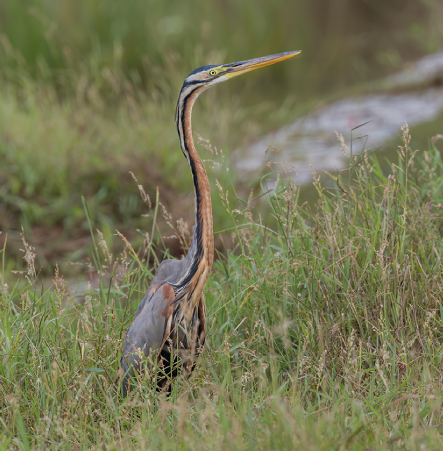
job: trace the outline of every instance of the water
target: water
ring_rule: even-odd
[[[396,138],[405,122],[410,126],[414,139],[413,144],[422,148],[428,148],[427,139],[434,135],[443,133],[443,51],[421,59],[414,65],[379,82],[377,86],[385,92],[370,93],[343,99],[330,104],[266,136],[243,151],[236,164],[236,168],[243,173],[251,173],[261,171],[267,160],[275,160],[275,152],[265,152],[269,145],[282,152],[282,161],[287,169],[291,170],[296,183],[307,184],[312,181],[312,168],[318,172],[326,171],[333,172],[344,167],[346,160],[335,132],[342,134],[349,149],[351,138],[364,137],[357,141],[353,141],[354,153],[360,153],[363,148],[375,149],[381,146],[380,152],[390,156],[388,149],[392,147],[392,140]],[[361,123],[366,125],[356,129]]]

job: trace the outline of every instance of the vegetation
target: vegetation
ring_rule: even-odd
[[[97,235],[96,271],[113,274],[117,263],[126,276],[89,293],[82,301],[71,294],[58,271],[51,287],[40,284],[35,274],[33,249],[25,242],[27,287],[3,286],[0,321],[1,351],[0,373],[1,449],[221,449],[390,450],[441,449],[442,419],[441,408],[443,289],[441,284],[443,163],[435,147],[419,155],[408,148],[410,138],[405,125],[397,163],[386,178],[374,156],[349,156],[349,170],[341,173],[334,190],[325,190],[313,174],[320,198],[315,209],[298,202],[299,189],[285,177],[279,178],[275,190],[265,196],[278,227],[270,228],[264,216],[255,216],[252,198],[242,211],[232,208],[233,193],[219,185],[220,197],[229,214],[235,247],[218,258],[206,292],[209,317],[209,338],[191,381],[177,380],[170,400],[152,391],[148,372],[130,399],[118,405],[110,389],[122,347],[122,335],[152,275],[153,266],[139,261],[128,241],[125,254],[113,259],[101,237]],[[144,257],[163,244],[154,226],[160,210],[154,204],[150,213],[152,229]],[[188,235],[177,231],[186,247]]]
[[[441,1],[352,2],[347,0],[278,2],[271,0],[158,1],[78,0],[0,0],[0,424],[0,450],[60,449],[73,450],[181,449],[428,450],[441,449],[443,324],[441,269],[442,244],[443,164],[435,142],[426,153],[410,153],[408,129],[403,129],[403,144],[389,175],[384,174],[375,155],[349,156],[349,169],[333,177],[334,189],[326,189],[314,173],[318,204],[303,203],[301,188],[293,185],[288,174],[279,171],[267,176],[277,181],[275,189],[266,193],[264,179],[241,180],[230,168],[230,152],[266,131],[288,122],[308,108],[350,85],[387,74],[404,61],[437,49],[441,41]],[[206,292],[210,335],[191,380],[176,380],[170,400],[153,391],[149,373],[141,378],[133,396],[119,405],[110,388],[121,356],[122,336],[161,259],[182,255],[189,246],[193,196],[186,162],[180,153],[173,121],[176,96],[184,76],[198,65],[238,60],[298,48],[304,52],[296,64],[278,65],[204,94],[194,113],[195,130],[214,144],[200,140],[212,185],[218,254]],[[92,286],[86,289],[69,281],[86,263]]]
[[[343,88],[390,73],[403,62],[437,49],[441,41],[441,1],[430,0],[405,3],[399,0],[374,5],[349,0],[277,2],[270,0],[167,1],[69,0],[57,3],[47,0],[0,0],[0,230],[8,234],[7,269],[13,271],[22,267],[21,225],[37,250],[37,270],[43,274],[52,274],[57,262],[68,277],[77,276],[78,268],[64,265],[66,261],[85,261],[89,254],[89,227],[83,211],[82,196],[86,199],[92,216],[104,234],[109,247],[115,252],[121,251],[120,240],[114,237],[115,229],[122,231],[137,248],[144,239],[134,231],[146,228],[146,221],[141,219],[142,203],[129,171],[134,173],[153,198],[159,185],[165,206],[191,224],[193,193],[185,159],[180,154],[173,120],[176,98],[185,75],[202,64],[228,62],[299,48],[304,51],[297,61],[272,67],[222,86],[200,98],[194,116],[195,130],[223,150],[228,161],[232,152],[269,130],[292,121],[304,111]],[[210,168],[210,180],[217,178],[224,186],[232,184],[243,196],[258,187],[258,180],[248,180],[244,187],[234,171],[223,174]],[[220,202],[215,201],[214,210],[218,231],[226,228],[228,219]],[[171,252],[178,256],[181,251],[170,243]],[[213,158],[204,152],[204,159]]]
[[[24,73],[40,81],[55,84],[60,92],[68,93],[77,90],[79,74],[97,84],[107,93],[114,89],[110,74],[120,79],[123,75],[136,85],[161,90],[183,80],[183,68],[188,72],[205,63],[222,63],[276,53],[276,49],[283,51],[302,49],[305,53],[297,65],[277,67],[257,75],[260,80],[272,81],[267,93],[259,93],[270,99],[277,94],[283,97],[294,84],[304,86],[303,92],[296,95],[328,93],[338,85],[346,86],[362,80],[382,75],[391,69],[422,54],[436,52],[441,46],[440,3],[436,0],[421,0],[406,4],[400,0],[393,0],[388,4],[379,3],[375,6],[349,0],[314,0],[307,4],[299,0],[291,2],[217,0],[210,3],[199,0],[190,0],[186,3],[175,0],[160,4],[154,0],[128,0],[124,4],[116,0],[67,0],[59,4],[46,0],[23,0],[20,4],[12,0],[1,0],[0,15],[2,64],[0,74],[18,84],[22,82],[16,73]],[[244,80],[250,91],[256,92],[253,85]],[[274,83],[277,75],[281,83]]]
[[[137,238],[136,229],[145,227],[147,222],[140,217],[143,208],[137,186],[129,172],[145,183],[147,192],[154,197],[157,185],[161,187],[163,203],[188,220],[192,220],[193,204],[192,181],[187,169],[187,163],[180,151],[173,118],[172,102],[166,106],[139,92],[137,101],[131,94],[121,97],[110,116],[106,111],[108,106],[69,97],[58,103],[54,89],[47,87],[40,88],[33,81],[29,90],[19,95],[11,88],[0,94],[0,155],[2,162],[0,177],[0,229],[8,233],[9,249],[7,264],[9,270],[22,267],[20,230],[22,225],[38,251],[37,269],[51,274],[56,263],[85,260],[89,253],[90,234],[82,203],[82,196],[87,200],[92,217],[103,232],[109,245],[113,247],[115,229],[121,230],[133,240]],[[216,201],[214,209],[216,219],[223,228],[223,215]],[[215,172],[225,182],[229,174],[219,174]],[[205,160],[211,160],[212,156],[207,152]],[[219,127],[220,133],[225,132],[225,127]],[[97,103],[103,99],[97,93]],[[141,245],[142,238],[133,244]],[[95,95],[92,87],[88,95]],[[213,170],[209,161],[208,170]]]

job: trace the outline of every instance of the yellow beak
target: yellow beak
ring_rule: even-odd
[[[227,71],[222,74],[228,78],[233,78],[237,76],[253,70],[277,63],[278,62],[288,59],[300,53],[302,51],[292,51],[263,57],[244,61],[226,64],[221,67]]]

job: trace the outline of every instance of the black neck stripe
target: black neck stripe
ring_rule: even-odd
[[[183,91],[183,89],[193,85],[204,84],[212,80],[208,79],[204,79],[206,80],[194,80],[186,81],[183,86],[182,89]]]
[[[185,277],[178,286],[174,287],[179,291],[186,288],[194,276],[202,259],[204,252],[202,242],[203,220],[201,210],[201,197],[195,161],[193,157],[190,155],[185,133],[185,114],[188,104],[189,99],[199,87],[198,86],[185,96],[182,103],[179,96],[177,107],[179,111],[177,119],[177,127],[180,140],[184,147],[183,152],[188,159],[192,175],[195,190],[196,224],[193,237],[193,243],[195,239],[195,250],[191,258],[191,265]]]

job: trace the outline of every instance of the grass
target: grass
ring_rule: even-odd
[[[288,122],[311,104],[352,84],[388,73],[413,56],[438,50],[441,40],[441,6],[437,0],[402,8],[341,1],[329,2],[328,8],[314,0],[309,7],[299,2],[247,1],[133,2],[68,0],[57,6],[48,0],[0,1],[0,158],[2,162],[0,177],[0,449],[216,449],[391,450],[440,449],[442,429],[441,404],[442,353],[441,216],[443,178],[441,156],[435,148],[411,158],[406,130],[398,162],[387,177],[373,157],[358,162],[359,156],[350,159],[352,171],[343,173],[332,191],[315,182],[320,198],[316,206],[300,203],[300,189],[281,177],[276,189],[259,200],[239,199],[259,182],[247,180],[247,191],[229,168],[229,152],[266,131]],[[169,215],[192,222],[192,191],[186,163],[179,150],[173,120],[175,101],[184,75],[199,65],[231,61],[302,47],[303,55],[297,63],[278,66],[205,94],[193,114],[197,131],[225,150],[226,160],[201,148],[210,175],[219,253],[206,291],[209,319],[209,337],[192,379],[176,381],[170,400],[153,392],[146,377],[133,397],[118,405],[109,388],[118,367],[123,335],[160,259],[181,254],[189,243],[189,227]],[[53,266],[66,260],[87,261],[95,287],[85,295],[75,297],[67,280],[78,267]],[[133,172],[152,199],[144,204],[129,171]],[[165,209],[155,200],[158,185]],[[182,241],[163,238],[172,233]],[[116,228],[128,239],[115,236]]]
[[[333,0],[327,3],[318,2],[307,5],[301,1],[275,3],[271,0],[250,1],[219,0],[209,3],[199,0],[190,0],[185,4],[177,0],[159,4],[154,0],[139,1],[129,0],[123,4],[115,0],[68,0],[55,7],[50,0],[25,0],[19,5],[12,0],[3,0],[0,6],[0,52],[2,56],[1,75],[21,84],[17,72],[23,70],[39,80],[55,84],[61,92],[76,91],[79,73],[109,92],[105,72],[126,76],[136,84],[163,89],[178,75],[172,68],[178,63],[189,72],[203,63],[218,64],[275,53],[277,48],[283,51],[302,49],[306,54],[296,67],[280,66],[258,75],[263,82],[273,81],[265,92],[285,94],[289,86],[302,85],[305,93],[329,93],[336,84],[346,86],[361,80],[378,76],[415,54],[436,52],[441,44],[441,29],[439,25],[440,3],[432,0],[422,3],[389,5],[380,3],[376,6]],[[348,39],[354,39],[353,45],[349,45]],[[280,83],[274,83],[277,75]],[[403,6],[400,12],[396,6]],[[388,25],[392,31],[385,30]]]
[[[129,242],[125,254],[113,260],[100,237],[96,238],[103,250],[95,254],[97,270],[112,273],[116,262],[127,275],[91,292],[80,302],[71,296],[61,275],[57,273],[51,287],[36,280],[32,251],[27,244],[28,264],[27,287],[3,286],[0,315],[0,422],[0,449],[208,449],[403,450],[441,449],[442,419],[442,339],[443,311],[441,307],[442,205],[443,163],[435,147],[419,155],[410,151],[408,129],[404,126],[402,147],[389,175],[383,174],[375,157],[353,156],[350,160],[350,174],[342,173],[334,190],[326,190],[314,179],[320,197],[316,208],[298,202],[299,189],[282,176],[267,197],[269,215],[256,214],[251,201],[243,211],[232,207],[235,196],[220,184],[219,195],[232,222],[234,248],[219,255],[206,290],[210,336],[191,380],[177,380],[169,400],[155,393],[143,377],[133,397],[119,405],[110,390],[122,348],[122,336],[157,264],[135,264]],[[154,226],[147,247],[164,249]],[[272,215],[277,226],[271,227],[266,217]]]
[[[140,219],[141,201],[129,172],[133,172],[152,196],[160,185],[164,205],[188,222],[192,221],[192,190],[185,160],[181,157],[173,120],[176,98],[185,75],[199,65],[232,61],[301,48],[303,54],[292,62],[275,66],[219,87],[199,99],[194,116],[195,130],[225,151],[227,167],[231,153],[268,131],[286,124],[342,90],[359,82],[371,80],[397,69],[403,61],[438,49],[441,41],[441,7],[438,1],[417,2],[401,9],[402,13],[386,3],[375,8],[362,2],[329,1],[327,8],[313,1],[311,7],[300,1],[292,2],[218,0],[210,3],[199,0],[162,2],[129,0],[123,5],[117,0],[67,0],[56,7],[50,0],[2,0],[0,5],[0,158],[3,164],[0,173],[0,230],[8,234],[7,268],[13,270],[21,267],[21,225],[37,250],[37,265],[42,274],[53,274],[55,262],[84,261],[88,257],[89,231],[80,196],[86,197],[91,214],[113,252],[120,252],[119,242],[113,235],[116,228],[125,233],[137,247],[143,242],[135,229],[144,229],[147,221]],[[224,186],[231,183],[242,195],[259,184],[249,179],[244,188],[232,170],[228,175],[210,170],[211,180],[217,177]],[[217,200],[214,205],[215,222],[221,231],[227,227],[229,218]],[[64,265],[63,270],[67,277],[77,276],[78,269]],[[170,248],[174,255],[180,255],[180,250]]]
[[[129,172],[144,182],[148,194],[155,195],[156,187],[161,186],[163,203],[188,221],[192,221],[193,201],[192,181],[179,148],[175,125],[173,121],[174,111],[173,101],[164,103],[140,92],[137,96],[129,94],[122,96],[110,115],[106,113],[109,105],[100,104],[101,97],[97,97],[98,105],[81,98],[67,98],[61,103],[57,101],[56,93],[47,86],[41,88],[32,81],[28,91],[22,91],[20,97],[8,84],[0,96],[0,154],[3,163],[0,175],[0,229],[9,236],[8,269],[21,268],[21,252],[20,224],[39,252],[37,265],[45,274],[53,273],[55,261],[61,263],[67,260],[78,261],[87,258],[90,235],[80,196],[85,196],[96,225],[102,230],[109,245],[114,251],[121,251],[114,237],[115,229],[121,230],[137,245],[142,244],[143,238],[138,239],[136,229],[143,229],[148,222],[139,216],[143,208],[137,186]],[[223,172],[212,165],[213,156],[202,148],[211,178],[217,177],[224,182],[236,184],[235,174],[226,172],[227,160],[223,167]],[[214,208],[215,219],[221,228],[227,225],[227,217],[216,198]],[[219,132],[224,133],[227,126],[239,116],[228,119],[226,110],[217,114],[220,121]],[[202,133],[212,125],[202,120],[203,124],[198,130]],[[196,121],[202,110],[196,108]],[[94,96],[94,90],[90,88],[89,95]]]

